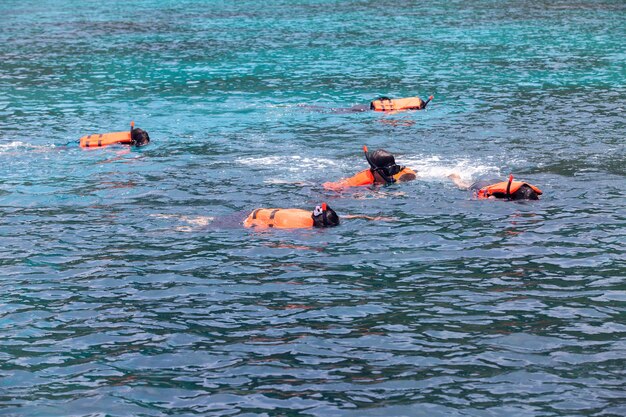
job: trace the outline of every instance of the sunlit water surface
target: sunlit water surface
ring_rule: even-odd
[[[624,1],[474,1],[418,2],[330,1],[29,1],[5,0],[0,5],[0,415],[6,416],[464,416],[626,416],[626,254],[625,48],[626,8]],[[339,213],[388,217],[387,221],[345,220],[334,229],[260,232],[205,223],[258,207],[312,208],[324,200]],[[419,171],[419,181],[380,188],[362,188],[337,195],[319,186],[366,168],[361,146],[394,151],[399,162]],[[545,194],[539,202],[515,203],[473,200],[467,192],[456,189],[446,177],[454,172],[467,181],[513,174],[540,187]],[[153,143],[142,149],[111,148],[83,151],[75,143],[84,134],[127,129],[130,120],[149,132]],[[384,96],[432,95],[436,97],[426,111],[393,114],[330,112]]]

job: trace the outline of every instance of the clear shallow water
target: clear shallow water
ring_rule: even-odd
[[[0,291],[0,415],[96,415],[519,416],[624,415],[626,225],[624,119],[626,101],[624,40],[626,9],[623,2],[460,2],[401,4],[373,2],[203,2],[199,1],[63,2],[6,1],[0,4]],[[340,214],[383,215],[394,221],[347,220],[333,230],[255,232],[190,223],[199,216],[221,217],[262,206],[311,208],[324,199]],[[319,185],[365,168],[361,145],[391,149],[400,162],[420,171],[420,181],[379,189],[359,189],[340,195],[324,191]],[[475,202],[444,179],[454,171],[469,180],[512,173],[541,187],[546,195],[537,203]],[[393,115],[328,113],[303,106],[346,107],[380,96],[436,95],[428,111]],[[85,152],[70,142],[87,133],[125,129],[131,119],[149,132],[154,143],[138,151],[116,147]]]

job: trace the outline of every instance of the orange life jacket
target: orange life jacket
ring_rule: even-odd
[[[289,229],[298,228],[310,228],[314,226],[314,222],[310,211],[298,209],[291,209],[261,208],[253,211],[244,221],[244,227]]]
[[[80,147],[86,148],[93,147],[102,147],[114,144],[131,144],[131,136],[130,131],[124,131],[122,132],[114,132],[102,134],[94,134],[86,136],[80,138]]]
[[[497,183],[481,188],[477,193],[477,198],[481,199],[488,198],[492,196],[496,198],[507,198],[507,188],[509,184],[509,181],[505,181]],[[543,192],[538,188],[532,185],[522,181],[512,181],[510,184],[509,195],[515,193],[521,186],[525,185],[529,187],[539,195]]]
[[[410,98],[392,99],[380,99],[372,101],[370,105],[370,108],[375,111],[385,111],[416,110],[422,110],[425,106],[425,102],[421,98],[417,97],[408,97]]]
[[[349,178],[346,178],[336,182],[327,182],[323,184],[323,187],[327,189],[334,190],[351,187],[362,186],[374,184],[375,180],[374,175],[370,169],[366,169]],[[405,167],[392,177],[398,182],[404,175],[411,174],[416,176],[416,172],[409,168]]]

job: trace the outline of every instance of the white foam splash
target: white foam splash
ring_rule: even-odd
[[[21,147],[28,146],[28,144],[18,141],[11,141],[13,142],[5,143],[0,143],[0,152],[11,150]]]
[[[45,146],[39,145],[34,145],[26,142],[18,141],[13,141],[9,142],[0,142],[0,153],[5,153],[14,151],[19,150],[29,150],[27,151],[38,150],[49,149],[54,147],[54,145],[49,145]]]
[[[235,160],[237,163],[248,166],[267,168],[272,168],[280,167],[280,171],[285,171],[293,173],[302,172],[312,172],[317,169],[332,166],[337,166],[338,162],[323,158],[313,158],[294,155],[292,156],[275,156],[257,157],[239,158]]]
[[[432,181],[447,180],[448,175],[457,174],[464,182],[471,182],[485,175],[500,176],[500,169],[483,161],[466,158],[458,159],[449,159],[436,155],[403,155],[397,158],[397,163],[418,171],[418,176],[421,180]],[[280,172],[290,173],[289,181],[279,176],[265,181],[272,183],[294,183],[293,173],[302,174],[306,177],[321,169],[333,167],[335,172],[340,167],[345,168],[346,164],[352,168],[357,161],[335,160],[324,158],[315,158],[295,155],[291,156],[274,156],[237,158],[236,162],[243,165],[260,168],[280,168]],[[359,167],[366,168],[366,164],[363,160]]]
[[[485,161],[465,159],[446,159],[436,155],[430,156],[404,156],[397,161],[402,164],[417,171],[419,178],[425,180],[437,180],[445,178],[452,174],[457,174],[463,181],[473,181],[480,177],[488,174],[500,176],[500,171],[498,167],[484,163]]]

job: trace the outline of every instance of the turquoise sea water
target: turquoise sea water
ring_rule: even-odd
[[[133,1],[5,0],[0,3],[0,411],[1,416],[621,416],[626,415],[626,192],[626,125],[626,4],[622,1],[457,1],[435,2],[313,1]],[[334,229],[260,232],[206,225],[207,220],[264,206],[310,208],[324,200],[339,213],[392,217],[390,221],[347,220]],[[319,186],[366,168],[361,145],[393,151],[399,162],[419,171],[419,181],[332,194]],[[539,202],[515,203],[473,200],[446,180],[452,172],[469,181],[485,177],[505,178],[510,172],[540,187],[546,193]],[[380,95],[396,96],[436,95],[427,111],[384,115],[376,113],[339,114],[324,110],[363,104]],[[148,148],[81,150],[75,143],[82,134],[124,130],[131,120],[151,134]]]

